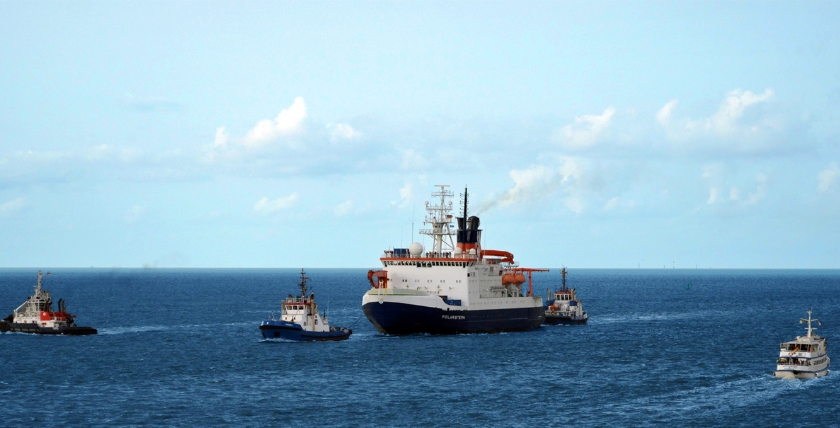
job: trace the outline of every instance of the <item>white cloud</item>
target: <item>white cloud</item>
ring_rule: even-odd
[[[576,117],[574,123],[565,126],[562,130],[556,137],[562,144],[568,148],[585,148],[593,145],[597,140],[599,134],[609,126],[612,117],[616,111],[614,107],[609,107],[600,115],[587,115]]]
[[[703,166],[703,172],[701,176],[702,178],[707,179],[718,178],[716,177],[720,175],[722,168],[721,164],[717,163],[713,164],[708,164]]]
[[[137,222],[145,213],[148,207],[139,205],[134,205],[129,209],[125,212],[123,217],[125,221],[131,224]]]
[[[737,89],[729,93],[717,112],[711,118],[706,120],[706,127],[712,129],[721,134],[730,134],[734,132],[737,126],[736,122],[743,114],[745,109],[752,105],[766,101],[774,96],[774,91],[770,89],[766,89],[764,93],[760,95],[755,94],[749,90],[745,91]]]
[[[274,120],[266,119],[259,121],[255,127],[249,131],[242,140],[242,144],[251,148],[256,148],[264,146],[282,136],[293,134],[299,132],[302,127],[302,122],[306,117],[306,106],[303,97],[297,97],[289,108],[282,110]]]
[[[334,209],[334,215],[337,217],[341,217],[349,213],[353,206],[353,202],[350,200],[348,200],[338,205]]]
[[[22,197],[19,197],[10,201],[0,204],[0,217],[10,216],[11,214],[24,208],[27,204],[26,200]]]
[[[696,120],[673,120],[673,111],[678,103],[677,99],[667,102],[656,114],[656,119],[667,132],[670,137],[676,139],[690,139],[703,136],[707,137],[711,135],[719,138],[748,137],[760,134],[764,130],[775,125],[768,120],[746,123],[742,123],[741,119],[748,108],[767,101],[773,97],[775,92],[771,89],[767,89],[760,95],[747,90],[736,89],[728,93],[715,113],[708,117]]]
[[[737,187],[733,186],[732,186],[730,190],[730,200],[733,201],[740,201],[740,191]]]
[[[721,194],[721,188],[726,188],[726,178],[723,172],[723,168],[721,164],[712,164],[703,166],[703,171],[702,178],[709,181],[709,196],[706,202],[709,205],[728,202],[726,197]],[[738,186],[733,185],[729,186],[729,196],[728,201],[733,205],[747,206],[754,205],[764,198],[767,192],[768,176],[762,173],[755,175],[754,179],[756,183],[756,187],[754,191],[744,196]]]
[[[764,174],[757,174],[755,178],[757,185],[755,192],[749,194],[744,202],[747,205],[753,205],[765,197],[766,194],[768,177]]]
[[[396,205],[402,208],[407,207],[411,203],[413,196],[413,187],[411,183],[406,182],[404,186],[399,189],[400,198],[396,200],[391,202],[392,205]]]
[[[286,197],[276,199],[271,201],[268,197],[264,197],[255,203],[254,209],[257,213],[265,215],[277,212],[291,207],[298,199],[298,193],[293,193]]]
[[[838,179],[840,176],[840,168],[836,163],[832,163],[830,167],[820,172],[818,176],[819,179],[818,190],[821,193],[828,191]]]
[[[214,147],[221,148],[226,147],[229,140],[229,136],[227,131],[225,127],[219,127],[216,131],[214,145]]]
[[[659,123],[664,127],[668,126],[672,113],[672,112],[678,103],[678,100],[674,99],[665,104],[656,114],[656,118]]]
[[[328,124],[327,128],[330,134],[330,140],[333,142],[343,139],[349,140],[353,140],[357,139],[361,137],[361,133],[355,130],[351,125],[347,124]]]
[[[421,169],[425,169],[429,164],[425,157],[421,154],[412,149],[409,149],[402,152],[402,168],[407,170],[414,169],[414,170]]]
[[[631,209],[636,207],[636,202],[633,200],[625,200],[619,197],[612,197],[605,203],[603,207],[604,211],[614,211],[620,209]]]
[[[565,200],[565,204],[568,209],[576,214],[582,213],[584,208],[583,203],[580,198],[574,197],[570,197]]]
[[[711,187],[709,191],[709,197],[707,201],[707,204],[711,205],[719,201],[718,189],[715,187]]]

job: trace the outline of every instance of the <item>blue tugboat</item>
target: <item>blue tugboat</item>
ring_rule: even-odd
[[[565,267],[561,270],[562,278],[562,286],[553,293],[553,299],[549,300],[545,306],[545,319],[544,324],[553,325],[563,324],[570,325],[583,325],[587,323],[588,319],[588,314],[583,310],[581,302],[577,297],[574,288],[569,289],[566,285],[567,271]],[[547,295],[551,296],[552,294],[549,290]]]
[[[281,339],[295,341],[338,341],[347,339],[353,332],[349,328],[329,326],[326,313],[319,313],[313,292],[308,295],[307,281],[311,279],[306,276],[305,272],[302,268],[299,285],[300,295],[296,297],[290,295],[282,303],[280,319],[269,318],[261,323],[260,330],[265,339]]]

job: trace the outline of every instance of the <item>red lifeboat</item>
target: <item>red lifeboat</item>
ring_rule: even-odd
[[[509,273],[502,275],[502,284],[508,286],[506,285],[511,285],[515,283],[515,275],[510,273]]]

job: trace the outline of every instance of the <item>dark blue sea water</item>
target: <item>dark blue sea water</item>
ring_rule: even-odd
[[[279,308],[280,299],[295,291],[298,269],[267,270],[54,269],[43,285],[55,299],[65,297],[79,324],[99,328],[100,335],[85,337],[48,337],[20,334],[0,334],[0,426],[90,425],[395,426],[529,426],[575,424],[585,426],[759,426],[840,426],[840,371],[812,381],[789,381],[772,378],[779,343],[805,333],[797,321],[811,308],[823,324],[818,331],[832,342],[840,335],[840,271],[590,270],[570,269],[569,279],[591,317],[588,325],[580,327],[544,327],[532,332],[480,335],[391,337],[378,334],[361,313],[361,296],[368,288],[365,269],[309,269],[317,300],[334,325],[352,326],[354,333],[348,341],[332,343],[267,342],[260,339],[258,322]],[[0,274],[0,315],[6,316],[32,293],[37,271],[32,269],[1,269]],[[557,270],[535,278],[537,292],[559,284]]]

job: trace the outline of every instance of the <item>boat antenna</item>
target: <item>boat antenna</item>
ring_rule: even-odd
[[[817,322],[820,320],[816,319],[812,319],[811,316],[812,311],[810,309],[807,311],[808,315],[808,319],[800,319],[800,324],[807,322],[808,327],[807,328],[807,337],[811,337],[812,335],[812,330],[816,330],[816,328],[812,328],[811,323],[813,322]]]

